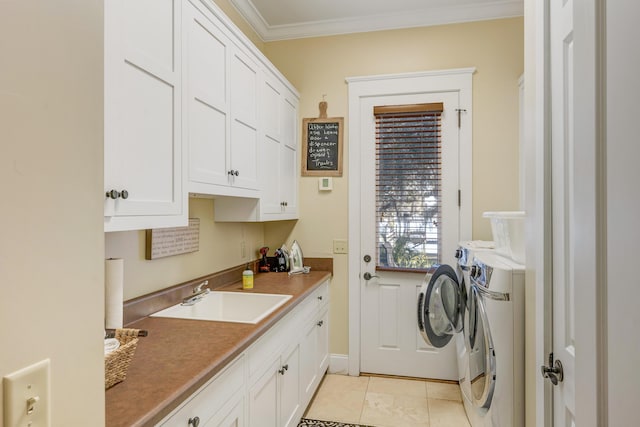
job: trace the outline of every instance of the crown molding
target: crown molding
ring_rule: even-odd
[[[232,4],[254,29],[264,42],[283,40],[376,31],[420,27],[505,18],[524,16],[524,6],[522,0],[505,0],[471,5],[438,7],[422,10],[414,10],[392,14],[366,16],[354,18],[308,22],[286,25],[269,25],[250,0],[229,0]]]

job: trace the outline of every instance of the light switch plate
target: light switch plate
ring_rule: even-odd
[[[4,426],[35,427],[50,427],[50,360],[46,359],[3,377],[4,413]]]

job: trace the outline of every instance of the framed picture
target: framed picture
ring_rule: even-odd
[[[301,176],[342,176],[342,166],[343,138],[344,118],[340,117],[336,118],[303,118],[302,141],[302,161]]]

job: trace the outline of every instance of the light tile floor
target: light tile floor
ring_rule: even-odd
[[[361,376],[355,377],[327,374],[305,414],[306,418],[368,425],[378,427],[470,427],[461,400],[460,390],[458,384],[450,384],[415,380]]]

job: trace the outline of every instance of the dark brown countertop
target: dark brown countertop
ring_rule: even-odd
[[[294,295],[286,304],[257,324],[250,324],[147,317],[126,326],[149,331],[149,336],[140,339],[134,357],[128,370],[126,380],[106,390],[106,427],[152,426],[156,424],[242,352],[316,288],[331,276],[329,271],[312,271],[311,273],[289,276],[285,273],[268,273],[255,275],[254,290],[248,292],[287,294]],[[215,290],[242,291],[242,285],[240,281]]]

